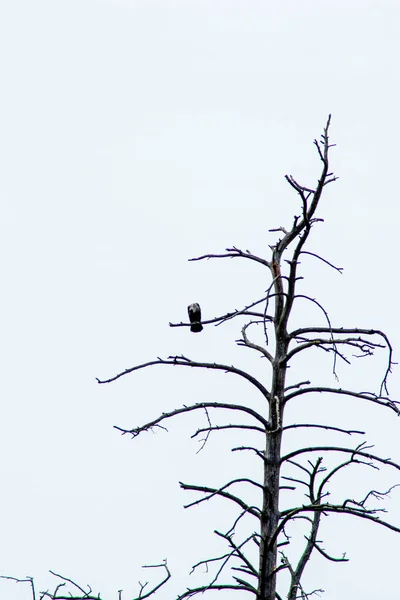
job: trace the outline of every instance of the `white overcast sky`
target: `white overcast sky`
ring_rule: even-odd
[[[186,320],[187,303],[200,301],[204,317],[215,316],[260,297],[270,281],[259,265],[228,262],[187,263],[189,257],[235,245],[266,255],[276,238],[267,229],[291,223],[299,202],[282,177],[287,173],[312,186],[320,167],[312,142],[332,112],[332,165],[340,180],[328,189],[319,214],[326,220],[314,228],[309,248],[345,269],[343,276],[308,257],[304,259],[302,290],[323,302],[335,325],[383,328],[390,334],[399,359],[398,279],[399,198],[398,185],[400,3],[381,0],[281,0],[0,0],[0,187],[1,197],[0,242],[2,287],[0,465],[2,482],[0,568],[2,575],[35,576],[39,590],[51,586],[50,568],[91,587],[108,600],[116,600],[120,588],[129,600],[150,575],[139,567],[168,557],[175,580],[156,597],[167,600],[194,581],[186,577],[192,563],[222,549],[212,536],[213,528],[227,529],[230,513],[221,502],[185,511],[181,505],[195,498],[180,490],[178,482],[218,485],[233,475],[233,458],[238,459],[239,471],[257,477],[259,464],[252,458],[231,456],[232,437],[216,436],[201,454],[190,435],[205,418],[192,416],[171,423],[170,433],[148,434],[134,441],[119,435],[112,425],[133,427],[179,405],[213,398],[259,403],[257,395],[228,376],[160,367],[133,375],[103,388],[94,381],[149,359],[182,353],[193,358],[236,363],[269,380],[258,358],[235,346],[240,324],[206,329],[199,337],[185,329],[169,329],[168,322]],[[372,525],[332,518],[322,532],[325,549],[339,556],[346,551],[351,561],[341,566],[318,559],[307,570],[307,589],[324,588],[324,600],[398,598],[398,562],[400,536]],[[394,414],[342,399],[317,398],[291,406],[286,416],[293,421],[316,420],[366,429],[377,451],[400,461],[398,421]],[[385,365],[383,356],[349,369],[340,366],[341,384],[376,390]],[[329,366],[311,354],[296,377],[334,384]],[[28,587],[0,581],[0,600],[30,600]],[[313,308],[299,306],[294,318],[297,324],[319,324],[320,316]],[[368,488],[367,471],[351,472],[340,483]],[[400,495],[394,491],[387,505],[391,521],[400,524]],[[380,489],[399,480],[393,471],[370,486]],[[394,398],[399,397],[399,372],[396,368],[389,385]],[[318,440],[343,441],[327,434]]]

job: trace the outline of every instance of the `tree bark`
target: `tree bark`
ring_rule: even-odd
[[[286,371],[287,365],[285,359],[287,355],[289,343],[289,337],[286,330],[285,305],[282,281],[280,274],[280,257],[275,256],[272,265],[272,270],[275,281],[275,334],[276,346],[273,366],[271,393],[269,403],[269,415],[270,431],[267,432],[266,441],[264,467],[264,482],[263,503],[261,519],[261,538],[258,600],[275,600],[276,594],[277,543],[275,534],[279,524],[279,490],[281,455],[282,425]]]

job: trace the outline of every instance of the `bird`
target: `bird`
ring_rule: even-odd
[[[201,332],[203,328],[201,321],[201,311],[199,303],[193,303],[188,306],[188,311],[189,319],[191,323],[191,332]]]

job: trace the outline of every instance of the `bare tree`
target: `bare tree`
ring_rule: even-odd
[[[206,585],[184,591],[178,599],[188,598],[212,590],[232,589],[249,592],[259,600],[272,600],[283,596],[277,580],[282,572],[289,573],[289,586],[285,596],[290,600],[309,597],[302,587],[302,576],[314,550],[329,560],[344,561],[345,557],[333,558],[322,548],[318,536],[321,520],[330,513],[341,513],[371,521],[398,532],[400,528],[383,519],[372,502],[388,495],[392,488],[381,492],[371,489],[365,497],[357,500],[345,498],[335,504],[327,501],[327,489],[336,475],[349,465],[379,467],[385,465],[399,470],[400,466],[394,462],[372,454],[364,441],[351,448],[343,445],[302,447],[285,455],[281,453],[282,436],[291,428],[320,428],[341,434],[360,435],[364,432],[315,423],[285,424],[284,414],[287,403],[303,396],[314,394],[342,395],[377,404],[399,414],[398,403],[390,399],[387,384],[392,365],[392,348],[385,333],[377,329],[333,326],[324,307],[315,299],[297,292],[298,274],[301,255],[310,254],[338,272],[342,270],[322,257],[305,249],[313,226],[320,221],[317,212],[325,187],[337,179],[330,170],[329,117],[320,141],[314,142],[322,167],[319,179],[313,188],[302,185],[291,175],[285,178],[300,199],[300,214],[294,217],[291,228],[280,227],[269,231],[281,236],[271,248],[270,258],[261,257],[233,246],[220,254],[206,254],[190,260],[224,259],[241,258],[259,263],[270,272],[271,283],[263,297],[237,310],[202,322],[203,326],[220,325],[232,319],[247,318],[237,343],[258,353],[269,362],[271,375],[268,385],[242,369],[232,365],[191,360],[185,356],[170,356],[135,366],[99,383],[106,384],[143,368],[166,365],[218,370],[238,376],[254,387],[265,398],[265,415],[244,404],[210,401],[177,408],[133,429],[116,428],[136,438],[142,432],[164,427],[166,422],[176,416],[193,411],[205,411],[208,424],[194,434],[205,434],[204,444],[213,430],[236,429],[238,444],[243,430],[258,432],[264,439],[264,448],[237,445],[233,450],[254,452],[263,463],[263,482],[244,477],[228,481],[218,488],[180,483],[183,489],[197,492],[202,496],[192,505],[217,496],[237,506],[239,515],[227,533],[215,532],[226,540],[228,551],[223,556],[207,558],[199,564],[217,562],[220,566],[214,579]],[[369,357],[378,349],[387,351],[387,366],[377,393],[327,386],[313,386],[308,380],[286,386],[287,370],[295,356],[316,348],[323,351],[333,358],[333,372],[337,381],[336,364],[339,359],[349,363],[348,352],[359,357]],[[315,304],[323,313],[326,323],[324,327],[306,326],[291,331],[288,322],[296,301],[301,298]],[[304,548],[296,560],[290,559],[282,548],[291,544],[285,529],[300,518],[310,527]],[[260,490],[261,500],[259,506],[250,506],[239,494],[231,492],[241,482]],[[280,499],[283,489],[304,490],[305,499],[282,511]],[[246,519],[257,522],[256,531],[238,542],[235,536],[239,521]],[[264,330],[261,344],[250,337],[250,332],[257,324]],[[246,550],[251,543],[257,547],[258,564],[252,563]],[[225,423],[214,425],[210,415],[216,411],[224,413]],[[326,456],[332,453],[339,459],[333,468],[324,467]],[[221,582],[221,578],[230,565],[234,571],[227,583]],[[170,323],[171,327],[190,327],[190,323]],[[234,414],[237,421],[230,422]]]
[[[223,555],[207,557],[193,566],[194,570],[203,564],[215,568],[207,584],[187,589],[178,596],[180,600],[216,590],[229,590],[249,593],[258,600],[309,598],[317,590],[305,592],[302,575],[314,551],[331,561],[346,561],[345,555],[336,558],[323,548],[319,536],[321,521],[331,513],[352,515],[400,533],[400,528],[383,518],[384,509],[378,509],[374,502],[386,497],[395,486],[383,491],[372,489],[361,498],[342,497],[339,501],[329,502],[329,488],[336,476],[349,466],[400,469],[400,465],[370,452],[371,447],[362,441],[351,448],[343,444],[302,446],[286,454],[281,451],[283,435],[294,429],[315,430],[322,429],[338,436],[364,435],[362,431],[320,423],[285,423],[285,407],[290,401],[315,394],[356,398],[361,402],[374,404],[399,414],[398,402],[390,399],[387,382],[393,364],[391,344],[385,333],[377,329],[353,327],[339,327],[332,325],[326,310],[316,299],[298,292],[300,256],[308,254],[340,272],[339,268],[321,256],[305,249],[313,226],[322,220],[317,213],[325,187],[337,179],[330,170],[329,117],[320,141],[314,142],[322,168],[319,179],[313,188],[302,185],[290,175],[285,178],[300,199],[300,214],[294,217],[291,228],[278,227],[269,231],[280,238],[270,247],[271,255],[265,258],[233,246],[218,254],[205,254],[190,260],[226,259],[239,258],[257,262],[270,273],[271,282],[263,297],[248,303],[241,308],[202,322],[202,326],[222,325],[233,319],[244,319],[238,345],[253,350],[269,363],[270,378],[266,383],[241,368],[228,364],[193,360],[183,355],[161,358],[131,367],[108,379],[98,380],[99,384],[107,384],[142,369],[163,365],[216,370],[239,377],[255,389],[265,401],[265,413],[243,403],[226,403],[214,400],[181,406],[153,418],[146,423],[130,429],[117,427],[120,432],[135,438],[143,432],[166,429],[167,421],[196,410],[206,415],[206,425],[198,429],[192,436],[203,436],[203,447],[212,432],[236,431],[237,444],[232,450],[236,452],[251,452],[261,461],[263,478],[239,477],[225,482],[219,487],[181,483],[181,488],[200,494],[188,507],[219,497],[237,508],[237,514],[228,531],[214,533],[226,542],[227,550]],[[350,364],[351,357],[371,357],[378,349],[387,353],[387,361],[378,392],[339,388],[336,365],[339,360]],[[335,386],[315,386],[307,380],[287,384],[287,372],[294,358],[316,348],[332,358]],[[298,299],[313,303],[322,313],[326,326],[305,326],[291,331],[289,320]],[[288,529],[303,523],[307,528],[303,548],[289,556],[293,541]],[[166,577],[147,593],[141,588],[138,598],[146,598],[156,592],[171,576],[164,562]],[[52,593],[46,591],[40,598],[64,599],[59,585]],[[78,599],[98,597],[71,582],[78,590]],[[253,504],[245,499],[247,489],[255,490],[259,501]],[[241,435],[254,434],[256,441],[251,445],[243,444]],[[192,322],[170,323],[171,327],[192,327]],[[292,494],[294,502],[283,501],[283,494]],[[262,332],[261,341],[254,332],[257,327]],[[335,457],[334,465],[329,457]]]

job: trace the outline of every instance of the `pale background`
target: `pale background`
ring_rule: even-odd
[[[133,441],[119,435],[112,425],[133,427],[181,404],[214,398],[259,403],[259,397],[243,383],[228,375],[155,367],[101,388],[94,380],[155,357],[183,353],[195,359],[234,362],[269,381],[257,356],[235,347],[240,323],[208,329],[196,337],[186,329],[170,329],[167,322],[185,320],[187,303],[199,301],[205,317],[213,317],[260,297],[270,281],[262,267],[244,261],[188,263],[187,258],[234,245],[265,255],[276,238],[267,229],[290,224],[300,205],[283,178],[285,172],[312,186],[320,167],[312,142],[332,112],[332,164],[340,180],[328,190],[320,209],[325,222],[314,229],[309,247],[345,269],[342,276],[307,256],[304,261],[302,290],[324,303],[335,325],[385,328],[399,357],[398,272],[399,203],[398,182],[400,7],[397,1],[158,0],[0,0],[1,91],[0,98],[1,275],[2,289],[1,352],[1,519],[0,572],[8,576],[35,576],[39,590],[53,585],[48,568],[91,586],[105,599],[132,598],[148,575],[139,566],[167,558],[175,579],[156,596],[168,600],[186,587],[204,580],[187,577],[192,563],[222,550],[211,534],[214,528],[227,529],[229,513],[220,501],[185,511],[181,506],[196,496],[179,490],[178,481],[218,485],[233,474],[233,458],[256,478],[259,465],[255,458],[231,456],[229,434],[217,434],[201,454],[190,435],[205,419],[194,415],[171,422],[170,433],[147,434]],[[352,561],[340,566],[318,559],[307,569],[306,589],[325,588],[325,600],[399,598],[397,570],[400,536],[371,524],[331,517],[323,529],[324,547],[336,555],[346,551]],[[391,412],[347,400],[315,398],[291,403],[287,418],[296,421],[319,420],[366,430],[377,451],[400,462],[399,421]],[[376,391],[385,364],[383,355],[350,368],[339,366],[340,385]],[[362,479],[373,471],[349,471],[332,491],[353,497],[372,487],[381,490],[400,479],[395,471],[369,483]],[[331,365],[311,354],[292,377],[332,385]],[[0,600],[30,599],[29,588],[0,581]],[[320,324],[321,318],[315,308],[298,305],[294,325]],[[388,518],[400,525],[400,492],[393,491]],[[393,397],[398,399],[399,373],[396,368],[389,383]],[[353,444],[357,441],[324,434],[315,440]],[[299,444],[310,441],[308,431],[296,435]]]

